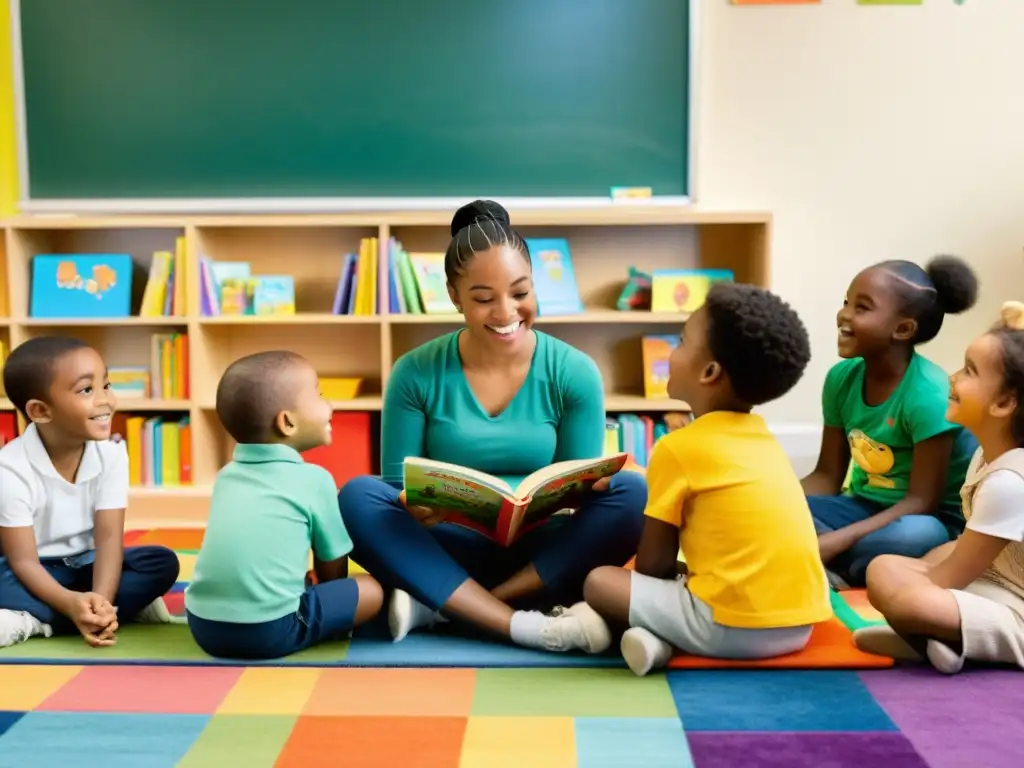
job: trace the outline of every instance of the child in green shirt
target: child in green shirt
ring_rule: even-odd
[[[881,553],[919,557],[956,537],[965,527],[958,494],[977,443],[969,433],[945,419],[950,381],[942,369],[916,352],[916,347],[936,337],[946,314],[964,312],[976,303],[977,279],[968,265],[956,257],[934,258],[925,269],[909,261],[885,261],[860,272],[852,282],[837,317],[839,362],[827,374],[822,395],[824,428],[817,468],[802,481],[819,535],[820,551],[834,585],[863,586],[868,563]],[[852,457],[853,462],[848,492],[842,491]]]
[[[339,514],[333,477],[321,467],[305,463],[300,453],[330,442],[332,409],[320,394],[316,370],[300,355],[284,351],[257,353],[233,362],[219,383],[216,399],[217,416],[237,443],[232,461],[219,472],[213,490],[209,519],[192,581],[184,594],[189,626],[198,645],[212,656],[242,659],[279,658],[338,636],[377,615],[384,599],[380,585],[368,576],[346,577],[351,541]],[[307,567],[311,548],[319,584],[306,587]]]

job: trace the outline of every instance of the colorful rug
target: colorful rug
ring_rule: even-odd
[[[597,667],[624,668],[624,663],[614,647],[606,655],[554,654],[529,650],[484,639],[474,639],[449,632],[413,633],[396,645],[384,631],[360,630],[351,640],[328,643],[282,659],[247,666],[332,667],[454,667],[477,668]],[[211,658],[195,644],[186,626],[149,626],[127,624],[119,630],[116,646],[100,649],[89,648],[76,636],[36,639],[0,650],[0,663],[16,664],[131,665],[233,665],[237,662]],[[865,622],[840,594],[832,593],[836,618],[815,628],[809,647],[798,654],[750,663],[680,655],[669,664],[672,668],[691,669],[737,668],[842,669],[864,669],[892,667],[892,660],[860,652],[852,645],[851,628]],[[184,614],[183,590],[190,579],[203,532],[196,529],[165,529],[129,532],[126,536],[127,545],[161,544],[177,551],[181,565],[180,581],[164,600],[173,615]]]
[[[830,767],[950,768],[971,765],[987,768],[1018,766],[1024,745],[1020,714],[1024,709],[1024,688],[1018,673],[974,670],[951,679],[924,668],[868,671],[824,670],[681,670],[639,678],[621,669],[454,669],[8,666],[0,666],[0,766],[102,766],[106,768],[189,768],[245,765],[313,768],[317,766],[459,768],[517,766],[573,768],[643,768]]]
[[[352,666],[256,667],[145,663],[143,658],[109,658],[104,665],[84,665],[70,657],[38,664],[14,663],[0,656],[0,766],[102,766],[106,768],[222,768],[233,765],[368,768],[498,768],[528,765],[532,768],[733,768],[737,766],[859,768],[876,764],[900,768],[1017,767],[1024,748],[1024,690],[1019,673],[976,669],[948,678],[922,666],[879,670],[821,669],[677,669],[639,679],[623,668],[571,668],[566,656],[545,654],[561,667],[494,668],[495,644],[425,635],[417,637],[424,659],[467,653],[479,669],[422,664],[399,668]],[[879,621],[861,593],[852,592],[836,603],[838,616],[846,626]],[[115,652],[129,657],[128,631],[163,631],[168,645],[181,648],[180,627],[127,628]],[[184,571],[190,574],[188,534],[174,534]],[[344,651],[348,660],[361,652],[358,637]],[[415,640],[411,637],[399,644],[382,643],[396,650]],[[171,596],[167,603],[180,608],[180,597]]]

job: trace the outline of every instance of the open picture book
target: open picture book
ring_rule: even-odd
[[[508,546],[518,538],[553,515],[577,510],[597,480],[616,474],[628,461],[627,453],[618,453],[607,457],[559,462],[536,471],[523,479],[516,488],[490,474],[460,466],[423,458],[407,457],[404,462],[404,486],[407,506],[422,506],[447,513],[446,521],[462,525],[482,533],[504,546]]]

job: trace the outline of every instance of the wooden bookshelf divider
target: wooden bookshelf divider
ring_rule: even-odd
[[[461,316],[391,315],[384,306],[375,317],[331,315],[333,298],[345,252],[358,252],[361,237],[377,237],[383,245],[393,235],[410,251],[444,251],[449,241],[450,212],[401,212],[315,215],[108,217],[51,216],[17,217],[0,222],[0,338],[8,350],[35,336],[58,332],[76,335],[97,347],[110,365],[148,365],[150,334],[175,331],[189,334],[190,399],[185,400],[121,401],[120,411],[189,415],[192,426],[192,485],[132,488],[128,521],[133,525],[200,525],[205,521],[211,484],[233,448],[212,410],[217,382],[228,364],[241,355],[260,350],[286,347],[308,357],[323,376],[362,376],[363,392],[357,400],[334,403],[337,410],[380,411],[381,395],[394,360],[417,345],[460,326]],[[699,267],[732,269],[737,281],[768,287],[772,215],[764,212],[727,212],[627,204],[620,207],[593,209],[551,209],[511,210],[512,221],[525,237],[567,237],[585,313],[579,315],[538,318],[537,326],[590,354],[604,374],[607,412],[662,412],[685,409],[684,403],[645,399],[639,337],[647,333],[676,333],[685,317],[677,314],[617,311],[614,306],[631,266],[643,269]],[[131,253],[135,267],[133,317],[107,319],[38,319],[29,317],[31,259],[38,253]],[[200,255],[219,261],[249,261],[254,275],[288,274],[295,278],[296,315],[286,317],[200,316],[198,265]],[[153,251],[174,249],[176,236],[187,237],[187,315],[180,317],[137,317],[138,310]],[[0,398],[0,410],[11,410],[11,403]]]

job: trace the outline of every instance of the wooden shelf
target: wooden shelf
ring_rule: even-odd
[[[0,273],[7,288],[0,287],[0,340],[10,349],[32,337],[53,332],[72,333],[98,348],[110,366],[149,365],[151,334],[173,330],[188,333],[190,399],[120,399],[120,412],[188,414],[191,418],[193,485],[131,488],[129,518],[131,524],[203,525],[212,484],[231,447],[213,409],[217,382],[228,365],[243,354],[270,349],[290,349],[307,357],[322,376],[363,378],[362,397],[330,403],[335,410],[378,412],[393,364],[404,352],[462,325],[461,315],[409,315],[341,316],[330,314],[344,253],[357,252],[362,237],[397,238],[408,251],[443,251],[449,243],[451,211],[392,211],[330,215],[98,216],[22,216],[0,221]],[[524,208],[510,210],[513,222],[525,237],[564,237],[569,240],[577,282],[586,310],[578,315],[537,317],[538,327],[583,351],[593,359],[605,378],[607,412],[654,414],[688,409],[684,402],[644,398],[640,337],[647,333],[675,334],[688,317],[682,313],[620,312],[614,308],[632,266],[642,269],[701,267],[731,269],[738,281],[767,287],[770,271],[771,216],[768,212],[714,211],[683,207],[626,203],[592,208]],[[183,236],[187,244],[185,317],[137,317],[142,285],[133,285],[135,316],[123,318],[30,318],[31,257],[39,253],[131,253],[139,279],[144,281],[154,250],[174,250],[175,238]],[[282,317],[227,316],[203,317],[200,313],[198,260],[201,255],[220,261],[248,261],[254,274],[289,274],[295,279],[297,315]],[[0,410],[13,410],[11,403],[0,398]]]
[[[14,406],[12,402],[7,398],[0,398],[0,411],[7,411],[14,410]]]

